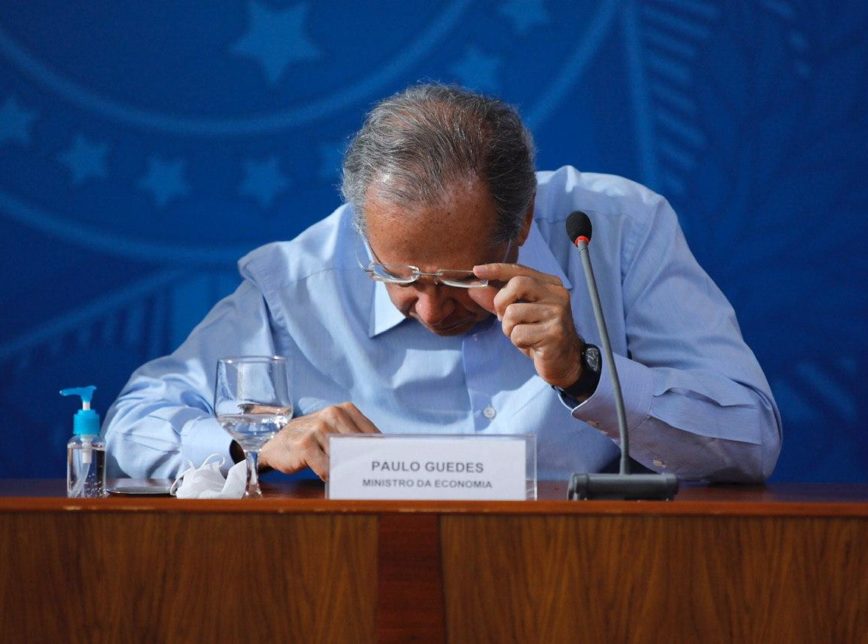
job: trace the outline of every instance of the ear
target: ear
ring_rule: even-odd
[[[531,229],[534,215],[535,197],[535,193],[534,193],[524,217],[522,225],[516,240],[517,246],[522,246],[526,241]]]

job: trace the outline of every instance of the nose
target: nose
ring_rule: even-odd
[[[416,316],[427,325],[435,326],[447,318],[455,310],[454,302],[447,292],[449,290],[430,281],[420,281],[415,284],[416,301],[413,306]]]

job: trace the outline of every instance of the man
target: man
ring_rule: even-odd
[[[633,457],[651,470],[672,472],[684,479],[759,481],[770,475],[780,448],[780,417],[763,373],[742,339],[730,304],[690,255],[673,210],[663,198],[626,179],[565,169],[534,174],[532,139],[513,109],[499,101],[449,86],[415,86],[378,104],[351,143],[344,162],[343,191],[348,203],[292,241],[263,246],[238,262],[244,281],[235,293],[219,303],[175,353],[138,369],[106,417],[110,462],[129,476],[173,477],[186,459],[198,464],[211,452],[238,457],[238,450],[215,421],[211,406],[216,360],[224,355],[279,354],[289,358],[296,415],[261,451],[261,464],[288,473],[308,467],[327,478],[329,433],[536,433],[539,478],[567,479],[573,471],[601,471],[618,460],[617,425],[609,367],[596,361],[598,336],[579,258],[564,231],[564,219],[576,209],[588,212],[594,224],[592,254],[624,392]]]

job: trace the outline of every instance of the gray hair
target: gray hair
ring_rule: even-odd
[[[367,116],[362,128],[351,140],[343,161],[342,195],[355,209],[357,229],[365,233],[364,209],[367,192],[373,182],[389,177],[389,181],[380,185],[379,196],[393,203],[404,205],[435,205],[455,182],[478,179],[486,185],[495,203],[497,218],[494,243],[512,240],[517,236],[535,192],[534,149],[532,137],[514,108],[498,99],[477,94],[459,87],[436,84],[423,84],[413,86],[378,103]]]

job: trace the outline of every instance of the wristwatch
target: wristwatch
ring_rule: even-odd
[[[577,403],[584,402],[595,392],[601,376],[602,366],[602,358],[600,348],[591,344],[585,343],[581,352],[581,364],[582,368],[580,377],[576,382],[568,387],[554,387],[558,392],[577,401]]]

